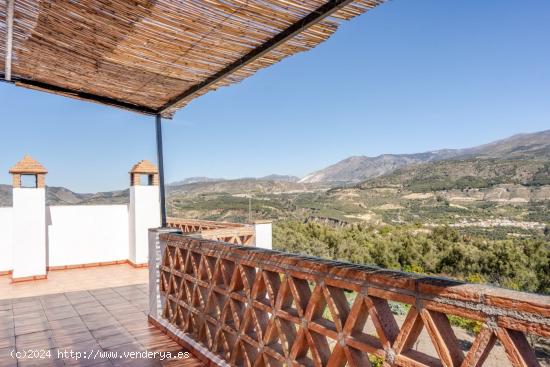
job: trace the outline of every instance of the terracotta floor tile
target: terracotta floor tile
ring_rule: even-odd
[[[23,343],[16,341],[16,346],[17,350],[46,350],[54,348],[58,347],[57,346],[57,344],[55,340],[51,339],[48,339],[44,340],[38,340],[30,341]]]
[[[8,328],[2,329],[0,327],[0,337],[5,338],[13,336],[15,336],[15,330],[12,326],[12,328]]]
[[[128,311],[126,312],[111,312],[116,319],[120,322],[128,321],[129,322],[136,320],[141,320],[145,314],[145,313],[136,309],[128,309]]]
[[[107,361],[99,363],[100,364],[95,364],[92,366],[97,367],[111,367],[114,365],[109,361],[107,359]]]
[[[7,319],[13,317],[13,313],[12,309],[7,309],[5,310],[0,310],[0,320]]]
[[[15,347],[15,337],[13,336],[9,336],[11,337],[6,337],[4,338],[0,337],[0,349],[9,348]]]
[[[0,367],[17,367],[17,360],[10,357],[9,353],[11,349],[8,350],[0,349]]]
[[[126,366],[145,367],[162,367],[162,365],[160,361],[151,359],[135,359],[133,360],[121,361],[113,362],[114,367],[115,366]]]
[[[129,342],[121,344],[119,344],[108,347],[103,348],[105,351],[121,353],[138,352],[143,350],[143,347],[138,343],[134,341],[135,342]],[[117,361],[131,361],[132,359],[116,358],[118,359],[109,358],[113,363]]]
[[[85,360],[79,359],[81,360],[71,359],[67,360],[63,360],[65,366],[73,366],[86,367],[91,366],[95,367],[108,366],[112,366],[111,362],[107,359],[103,358],[98,358],[100,359]]]
[[[83,321],[79,316],[75,316],[70,318],[55,320],[48,321],[52,329],[53,330],[58,329],[62,329],[67,327],[80,326],[84,326],[84,322]]]
[[[10,284],[9,277],[0,277],[0,367],[17,367],[17,361],[8,356],[10,351],[21,347],[44,348],[49,349],[54,357],[50,360],[21,360],[19,366],[154,366],[180,366],[193,367],[204,366],[199,360],[193,357],[188,360],[178,361],[165,361],[141,359],[128,360],[120,359],[77,360],[57,357],[57,350],[69,350],[85,352],[95,351],[122,352],[143,351],[148,348],[158,351],[183,351],[182,347],[147,322],[148,298],[147,279],[147,269],[135,269],[125,265],[96,268],[49,272],[47,281]]]
[[[47,322],[41,322],[34,324],[21,326],[21,327],[16,326],[15,329],[15,335],[17,336],[25,334],[29,334],[48,330],[51,328]]]
[[[25,326],[30,325],[42,323],[47,323],[48,320],[46,319],[45,315],[43,316],[30,315],[29,317],[22,317],[24,316],[18,317],[14,317],[14,323],[16,328]]]
[[[101,347],[106,350],[112,349],[122,345],[127,345],[136,343],[135,339],[131,335],[127,334],[116,334],[118,335],[113,335],[98,339],[98,342]]]
[[[52,304],[43,303],[43,307],[46,314],[49,313],[59,313],[74,312],[74,308],[73,305],[68,302],[67,303],[59,304],[52,305]]]
[[[19,344],[19,342],[24,342],[38,340],[42,340],[51,338],[52,336],[51,332],[48,330],[44,331],[42,331],[31,333],[24,334],[16,336],[16,340]]]
[[[82,338],[83,333],[84,334],[91,334],[89,330],[86,328],[77,328],[79,329],[63,330],[52,330],[52,336],[55,340],[62,341],[67,341],[76,338]]]
[[[12,300],[11,299],[7,299],[5,300],[0,300],[0,306],[2,306],[6,304],[11,304],[12,302]]]
[[[47,362],[43,361],[31,360],[19,360],[18,363],[18,367],[63,367],[64,365],[63,361],[57,360],[48,360]]]
[[[99,304],[95,305],[89,304],[83,304],[81,305],[75,305],[74,308],[79,317],[86,315],[100,314],[105,312],[106,311],[104,307],[103,306]]]
[[[13,349],[13,347],[9,346],[11,347],[0,348],[0,360],[3,359],[11,358],[10,355],[10,354]]]
[[[70,352],[87,352],[93,351],[100,350],[101,348],[97,341],[94,339],[90,339],[92,340],[83,341],[75,343],[74,344],[61,347],[59,349],[62,353],[67,352],[70,356]],[[69,357],[65,358],[62,359],[64,359],[71,358]]]
[[[2,320],[4,321],[0,321],[0,337],[6,330],[6,333],[8,329],[13,331],[15,326],[13,320]]]
[[[58,336],[54,335],[54,339],[58,347],[63,348],[68,348],[77,344],[86,342],[95,341],[96,338],[92,335],[92,333],[87,330],[81,332],[73,334],[62,336]]]
[[[127,334],[127,330],[121,327],[115,326],[113,327],[112,325],[106,327],[91,331],[91,333],[94,337],[94,338],[98,340],[101,339],[105,339],[112,336],[119,335],[122,333]]]

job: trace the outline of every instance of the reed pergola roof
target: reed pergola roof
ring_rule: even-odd
[[[0,78],[18,85],[124,108],[147,114],[158,114],[170,118],[176,110],[195,98],[217,88],[239,82],[259,70],[275,63],[290,55],[311,49],[327,39],[335,32],[340,22],[355,17],[380,4],[382,0],[128,0],[5,0],[0,3],[0,56]]]

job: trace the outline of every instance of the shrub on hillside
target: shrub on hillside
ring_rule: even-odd
[[[342,229],[310,222],[284,221],[275,224],[273,233],[274,247],[279,250],[362,264],[379,266],[385,268],[418,273],[447,276],[467,281],[482,282],[519,290],[550,294],[550,244],[543,238],[516,238],[501,240],[488,239],[481,237],[462,235],[454,229],[447,227],[438,227],[429,233],[418,233],[412,226],[387,226],[380,228],[353,225]]]

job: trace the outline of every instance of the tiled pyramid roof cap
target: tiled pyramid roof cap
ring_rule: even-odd
[[[137,163],[137,164],[133,166],[130,172],[131,173],[156,174],[158,171],[157,167],[154,164],[147,160],[142,160]]]
[[[23,159],[10,169],[9,173],[14,174],[45,174],[48,172],[45,167],[28,155],[25,155]]]

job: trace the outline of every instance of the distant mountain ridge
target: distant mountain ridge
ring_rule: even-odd
[[[322,183],[317,184],[301,183],[282,180],[267,180],[252,178],[241,178],[243,179],[226,180],[196,183],[172,186],[168,187],[167,195],[188,195],[190,196],[199,195],[221,193],[236,195],[263,194],[271,194],[290,193],[307,192],[319,190],[325,190],[330,187]]]
[[[520,185],[524,187],[541,187],[550,184],[550,160],[481,158],[457,159],[429,162],[403,167],[385,175],[364,181],[355,187],[363,189],[386,187],[405,189],[414,192],[433,192],[445,190],[460,190],[481,189],[505,185]]]
[[[475,147],[463,149],[446,149],[413,154],[385,154],[374,157],[360,156],[353,156],[345,159],[335,164],[307,175],[298,182],[303,183],[336,182],[347,182],[356,183],[388,174],[400,168],[415,164],[453,159],[493,158],[506,159],[550,159],[550,129],[540,132],[525,134],[518,134],[501,140]]]
[[[200,194],[222,192],[234,195],[257,193],[293,193],[317,191],[346,184],[348,186],[363,183],[362,187],[403,184],[412,189],[431,190],[436,183],[442,188],[459,186],[472,187],[482,187],[499,183],[514,182],[518,184],[539,185],[548,185],[550,154],[550,129],[539,133],[521,134],[480,146],[466,149],[446,149],[414,154],[386,154],[375,157],[350,157],[336,164],[315,172],[301,179],[295,176],[281,175],[275,174],[259,178],[228,179],[203,177],[191,177],[168,185],[167,190],[169,194],[199,195]],[[123,204],[128,202],[128,190],[122,190],[91,194],[79,194],[62,187],[47,187],[47,205]],[[0,185],[0,206],[12,206],[11,185]],[[491,172],[497,169],[504,172]]]
[[[226,179],[222,178],[214,178],[199,176],[201,177],[191,177],[178,181],[173,182],[168,184],[168,186],[179,186],[189,184],[199,183],[208,182],[212,182],[223,181]]]
[[[268,193],[301,192],[329,188],[322,184],[300,184],[296,182],[300,179],[294,176],[272,175],[263,178],[246,178],[230,180],[201,177],[190,178],[185,180],[167,185],[167,195],[178,194],[198,195],[200,194],[221,192],[234,194],[249,193]],[[64,187],[54,187],[46,186],[46,205],[91,205],[114,204],[125,204],[129,202],[129,189],[108,192],[90,193],[76,193]],[[12,185],[0,185],[0,206],[12,206]]]
[[[173,182],[168,184],[168,186],[179,186],[183,185],[199,183],[216,182],[226,181],[243,180],[271,181],[282,182],[297,182],[301,179],[297,176],[274,174],[258,178],[254,177],[246,177],[235,179],[218,178],[202,177],[204,176],[196,177],[191,177],[178,181]]]
[[[76,193],[64,187],[54,187],[46,186],[46,201],[47,205],[95,205],[118,204],[124,204],[128,202],[129,198],[129,189],[106,192],[90,193]],[[12,186],[0,184],[0,207],[12,206]]]
[[[286,182],[297,182],[301,179],[300,178],[296,176],[288,175],[270,174],[272,175],[265,176],[258,179],[259,180],[267,181]]]

